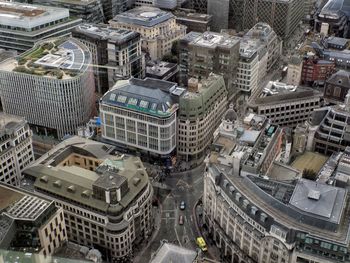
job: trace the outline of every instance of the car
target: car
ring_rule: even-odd
[[[180,210],[185,210],[186,205],[185,202],[186,201],[181,201],[180,204]]]
[[[183,225],[184,222],[183,217],[181,214],[179,217],[179,225]]]

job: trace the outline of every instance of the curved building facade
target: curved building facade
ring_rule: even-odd
[[[91,55],[86,46],[81,43],[77,40],[72,38],[68,38],[63,40],[57,39],[52,39],[40,42],[33,48],[15,59],[13,58],[5,61],[0,64],[0,85],[1,99],[4,111],[6,113],[25,117],[35,133],[53,136],[57,138],[61,138],[68,134],[75,134],[78,127],[88,122],[94,110],[94,85],[93,72],[91,68]]]

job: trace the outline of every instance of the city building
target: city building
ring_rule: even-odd
[[[146,66],[146,77],[165,80],[168,81],[176,82],[177,81],[179,69],[177,64],[164,61],[149,61]]]
[[[57,145],[51,150],[40,158],[30,167],[24,171],[26,187],[30,187],[37,193],[53,200],[57,206],[63,209],[68,238],[72,242],[92,248],[98,249],[106,260],[113,262],[129,261],[133,250],[138,243],[150,237],[152,226],[152,212],[151,208],[153,189],[149,181],[147,173],[142,163],[138,157],[117,154],[113,146],[74,136]]]
[[[207,14],[207,9],[208,1],[206,0],[189,0],[189,7],[199,13],[206,14]]]
[[[348,94],[344,105],[338,105],[330,107],[326,107],[318,109],[313,112],[308,125],[308,138],[307,150],[316,151],[326,155],[330,155],[335,152],[344,151],[347,146],[350,146],[350,131],[349,127],[350,121],[350,103],[349,96]]]
[[[278,35],[284,39],[290,38],[304,17],[304,1],[296,0],[277,0],[279,1],[271,0],[208,0],[208,14],[213,15],[213,22],[212,31],[219,31],[222,29],[232,28],[238,31],[243,31],[251,28],[258,22],[268,23]]]
[[[292,56],[288,64],[287,80],[285,84],[297,86],[299,85],[301,80],[302,66],[303,65],[302,60],[300,57]]]
[[[257,114],[264,115],[270,119],[271,123],[281,126],[286,126],[294,128],[300,123],[302,123],[308,120],[313,110],[320,107],[323,95],[322,93],[314,89],[307,87],[288,85],[284,83],[270,81],[264,89],[254,95],[248,103],[248,108]]]
[[[2,249],[0,258],[5,262],[48,262],[50,256],[67,241],[67,235],[63,212],[63,209],[56,207],[54,202],[23,190],[0,183],[0,248]]]
[[[323,46],[324,44],[325,48],[329,48],[333,49],[342,50],[346,49],[349,45],[349,42],[350,40],[346,38],[342,38],[333,36],[329,36],[331,37],[325,38],[323,41]]]
[[[232,172],[237,173],[243,176],[247,174],[251,174],[265,176],[269,170],[276,157],[281,151],[282,137],[283,133],[281,128],[276,125],[272,125],[269,120],[265,116],[252,113],[242,115],[237,114],[233,109],[232,103],[224,115],[220,125],[214,134],[214,139],[211,147],[212,151],[207,158],[206,162],[222,163],[231,166]]]
[[[112,27],[130,30],[141,33],[142,47],[147,54],[153,60],[161,59],[165,54],[170,53],[173,42],[184,36],[186,33],[186,27],[177,23],[174,15],[169,12],[161,10],[157,8],[145,6],[141,6],[115,16],[112,20],[109,21]]]
[[[19,52],[23,52],[33,47],[40,40],[53,37],[61,37],[70,35],[73,28],[78,25],[81,21],[80,19],[70,17],[69,10],[67,9],[42,6],[11,2],[0,1],[0,48],[16,50]]]
[[[82,1],[72,0],[32,0],[34,3],[51,6],[63,7],[69,9],[73,16],[81,18],[86,22],[91,23],[97,23],[106,22],[111,19],[116,15],[127,10],[127,0],[86,0]]]
[[[131,0],[131,2],[134,7],[147,6],[160,8],[170,10],[172,10],[176,8],[178,4],[178,1],[176,0]]]
[[[143,78],[145,74],[144,58],[141,51],[141,41],[140,34],[129,30],[113,28],[107,25],[82,24],[73,29],[72,36],[74,37],[87,46],[92,55],[92,62],[94,70],[95,82],[96,91],[100,94],[104,94],[110,88],[114,85],[117,80],[122,79],[126,79],[132,77],[139,78]]]
[[[151,261],[148,263],[170,263],[168,262],[177,263],[195,263],[200,262],[199,259],[198,252],[176,245],[169,243],[166,241],[162,241],[161,245],[152,257]]]
[[[329,77],[326,81],[325,87],[324,90],[324,97],[327,102],[334,104],[344,103],[346,96],[348,93],[350,89],[350,75],[349,71],[339,70]]]
[[[336,50],[326,49],[322,47],[317,43],[313,42],[312,47],[315,51],[318,56],[322,59],[334,62],[337,68],[341,68],[348,69],[350,66],[350,52],[347,50]]]
[[[212,20],[212,16],[207,14],[199,13],[194,12],[194,10],[188,9],[178,9],[173,13],[176,17],[176,22],[179,24],[185,25],[187,28],[187,33],[194,31],[195,32],[199,32],[203,33],[210,30]]]
[[[226,111],[227,103],[227,91],[225,87],[225,83],[223,77],[219,75],[210,74],[207,79],[202,79],[199,81],[196,79],[190,79],[188,82],[188,87],[186,92],[180,97],[178,119],[178,131],[177,156],[181,159],[186,161],[199,162],[204,158],[207,149],[213,139],[213,134],[221,122],[221,118]]]
[[[21,174],[24,169],[34,161],[34,156],[32,142],[32,132],[24,119],[17,116],[6,115],[2,113],[0,116],[0,143],[1,147],[0,152],[0,182],[10,184],[14,186],[20,186]]]
[[[101,0],[92,0],[80,1],[58,0],[32,0],[33,4],[46,5],[44,6],[63,8],[69,10],[70,14],[75,17],[80,18],[82,21],[90,23],[100,23],[104,22],[104,15]]]
[[[314,29],[319,32],[324,32],[325,36],[332,35],[337,37],[341,37],[348,38],[349,36],[349,25],[350,9],[348,5],[344,3],[344,0],[328,0],[326,4],[321,9],[316,12],[315,18]]]
[[[302,85],[314,86],[319,85],[324,85],[327,79],[334,73],[335,69],[335,63],[332,61],[320,59],[314,56],[304,58],[302,63],[301,82]]]
[[[237,87],[248,99],[252,93],[256,92],[259,88],[267,72],[268,53],[266,45],[261,43],[259,40],[248,38],[250,37],[243,37],[240,41],[240,58],[238,66],[237,75]]]
[[[144,155],[156,157],[167,158],[173,154],[176,148],[177,142],[177,112],[179,105],[179,98],[186,90],[178,87],[176,83],[155,79],[147,78],[143,80],[133,78],[126,81],[118,81],[115,86],[100,99],[100,111],[102,134],[102,138],[128,151],[133,151],[138,154],[145,153]]]
[[[74,38],[56,38],[39,42],[31,49],[16,58],[11,58],[0,63],[0,93],[3,109],[5,113],[24,117],[30,125],[34,133],[41,134],[48,136],[53,136],[60,139],[69,134],[75,134],[78,127],[86,123],[94,112],[95,108],[93,71],[91,65],[92,60],[91,55],[87,47]]]
[[[207,238],[212,240],[219,249],[224,262],[230,262],[264,263],[273,262],[348,262],[350,256],[347,249],[349,245],[348,233],[350,220],[347,215],[350,210],[347,200],[348,192],[347,188],[337,187],[330,183],[323,180],[313,181],[295,176],[296,170],[286,165],[282,165],[275,161],[281,150],[282,132],[278,126],[270,125],[266,117],[257,115],[248,115],[242,121],[233,110],[229,109],[218,131],[218,135],[212,146],[212,151],[206,160],[207,166],[204,174],[203,219],[208,233]],[[341,161],[340,173],[345,170],[348,174],[347,154]],[[325,165],[321,170],[320,174],[330,171]]]
[[[260,40],[260,42],[266,46],[268,54],[267,65],[267,71],[270,71],[272,67],[276,65],[282,55],[282,42],[280,38],[276,33],[276,29],[275,31],[270,25],[266,23],[258,22],[245,34],[246,39],[247,38]]]
[[[238,91],[236,85],[236,81],[239,58],[239,49],[240,43],[239,39],[225,33],[221,33],[207,32],[203,33],[191,32],[179,40],[179,56],[180,78],[180,85],[187,86],[188,79],[193,77],[199,79],[208,78],[211,72],[212,73],[223,75],[228,93],[230,98],[234,96]]]

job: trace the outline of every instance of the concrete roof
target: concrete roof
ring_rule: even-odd
[[[290,204],[304,212],[313,214],[320,217],[325,218],[330,221],[338,224],[340,222],[346,199],[346,190],[344,189],[313,181],[305,179],[300,179],[297,184],[291,197]]]
[[[162,244],[160,248],[157,252],[155,256],[150,262],[151,263],[194,263],[197,257],[197,253],[195,251],[165,242],[165,243]]]

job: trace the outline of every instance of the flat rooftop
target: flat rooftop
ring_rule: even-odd
[[[14,191],[13,189],[6,187],[5,186],[0,184],[0,211],[1,211],[5,209],[19,200],[24,197],[24,196],[25,195],[18,191]]]
[[[205,32],[193,40],[190,44],[203,47],[212,48],[221,47],[230,48],[234,46],[239,43],[239,39],[235,37],[229,35],[217,33],[215,32]]]
[[[113,28],[109,26],[105,25],[100,25],[84,23],[85,24],[81,24],[74,28],[74,31],[88,35],[97,39],[108,40],[112,40],[118,42],[125,42],[134,38],[140,36],[140,34],[136,32],[124,29]]]
[[[165,11],[158,8],[146,6],[142,6],[127,11],[120,14],[119,14],[112,19],[112,22],[118,22],[122,23],[140,25],[138,26],[152,27],[164,22],[172,18],[174,18],[174,15],[170,12]]]
[[[291,205],[302,211],[316,215],[326,219],[337,224],[339,224],[345,206],[346,196],[346,190],[344,189],[313,181],[304,179],[300,179],[297,184],[295,188],[292,196],[290,202]]]
[[[291,166],[296,169],[302,171],[305,169],[310,169],[314,171],[316,173],[318,173],[326,162],[328,158],[328,157],[318,153],[314,152],[305,152],[305,153],[297,157],[295,161],[293,162]]]
[[[10,2],[0,1],[0,24],[5,25],[23,28],[33,28],[56,20],[63,19],[69,17],[69,10],[67,9],[48,6],[34,5],[22,3]]]

